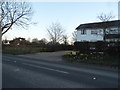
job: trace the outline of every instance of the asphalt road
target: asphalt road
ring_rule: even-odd
[[[11,55],[3,55],[2,60],[2,87],[5,88],[118,88],[118,71],[113,69],[100,68],[92,66],[78,65],[60,62],[49,61],[45,61],[40,59],[34,59],[23,57]]]

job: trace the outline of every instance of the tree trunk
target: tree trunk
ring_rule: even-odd
[[[105,43],[106,39],[106,29],[103,29],[103,40]]]

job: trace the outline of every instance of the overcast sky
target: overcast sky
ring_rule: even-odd
[[[99,22],[98,18],[96,17],[101,13],[106,13],[106,14],[110,12],[115,16],[114,20],[117,20],[118,18],[118,2],[31,2],[31,3],[33,7],[34,14],[33,17],[33,21],[38,23],[35,25],[31,25],[27,30],[20,28],[19,30],[17,26],[17,28],[13,28],[13,30],[7,32],[3,37],[3,39],[6,38],[9,40],[14,38],[17,37],[22,37],[27,39],[29,38],[33,39],[34,38],[42,39],[43,38],[47,38],[48,40],[48,37],[46,29],[52,22],[58,22],[63,26],[66,31],[66,33],[70,39],[71,37],[71,33],[76,30],[75,29],[78,25],[86,23]]]

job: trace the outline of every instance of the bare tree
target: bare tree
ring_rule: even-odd
[[[31,42],[31,38],[30,37],[26,40],[29,42]]]
[[[68,36],[67,35],[63,35],[62,39],[63,38],[62,40],[64,45],[68,45]]]
[[[49,37],[50,41],[54,44],[59,43],[62,39],[62,35],[63,37],[64,30],[60,23],[56,22],[57,23],[52,23],[52,25],[47,28],[47,30]]]
[[[24,28],[30,24],[31,17],[33,12],[32,11],[31,5],[27,2],[16,2],[15,0],[11,1],[3,0],[5,1],[0,1],[0,22],[2,35],[4,34],[9,30],[15,25],[20,26]]]
[[[74,31],[72,34],[72,40],[75,42],[77,39],[77,31]]]
[[[41,38],[43,39],[39,40],[39,44],[43,44],[44,45],[48,43],[47,39],[45,38]]]
[[[110,13],[106,14],[102,13],[96,17],[103,22],[104,22],[103,25],[103,34],[102,34],[104,42],[106,40],[106,36],[107,30],[106,32],[107,27],[106,22],[109,21],[115,17],[116,16],[114,16]]]
[[[39,40],[37,38],[33,38],[32,41],[32,43],[37,43],[35,44],[39,43]]]
[[[98,18],[98,19],[104,22],[107,21],[109,21],[115,17],[115,15],[114,17],[111,13],[105,14],[106,13],[102,13],[96,17]]]

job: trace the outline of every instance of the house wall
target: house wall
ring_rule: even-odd
[[[86,32],[86,34],[81,34],[81,30],[77,30],[77,40],[78,42],[83,41],[103,41],[103,33],[102,29],[87,29]],[[98,32],[98,34],[91,34],[91,30],[97,30]]]
[[[77,30],[77,40],[78,42],[83,41],[103,41],[103,29],[87,29],[86,32],[86,34],[81,34],[81,30]],[[107,28],[106,31],[107,31],[106,34],[120,34],[120,29],[118,27],[115,27],[111,28]],[[99,33],[97,34],[91,34],[91,31],[96,31]],[[114,39],[112,40],[107,39],[107,41],[116,41]],[[117,38],[116,40],[118,40]]]

